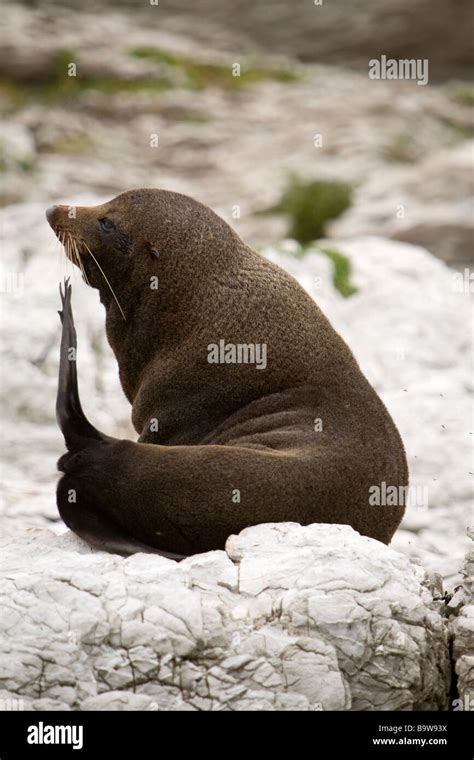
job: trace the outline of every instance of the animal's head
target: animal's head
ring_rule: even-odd
[[[223,238],[234,234],[227,225],[208,208],[187,196],[156,189],[141,189],[126,192],[106,203],[96,206],[52,206],[46,210],[47,219],[65,249],[67,257],[80,269],[86,282],[99,290],[106,307],[114,300],[122,312],[137,299],[137,291],[149,293],[155,279],[160,278],[160,285],[168,299],[179,290],[182,293],[202,277],[204,258],[211,258],[215,268],[226,247],[222,245]]]

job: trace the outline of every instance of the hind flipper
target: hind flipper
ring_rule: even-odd
[[[127,556],[138,552],[143,553],[157,554],[176,561],[183,559],[186,555],[179,554],[157,549],[147,545],[130,535],[106,515],[90,508],[80,498],[80,503],[70,502],[71,490],[76,491],[72,480],[65,476],[59,482],[57,490],[57,504],[62,519],[71,530],[88,544],[100,550]],[[80,486],[76,489],[80,492]]]

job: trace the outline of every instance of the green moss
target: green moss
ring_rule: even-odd
[[[54,55],[48,71],[45,76],[35,81],[28,82],[27,89],[30,94],[35,94],[42,98],[48,100],[70,96],[74,96],[80,90],[79,76],[69,76],[69,66],[73,63],[78,67],[78,55],[71,49],[61,48],[56,51]]]
[[[16,163],[21,172],[28,173],[33,171],[36,167],[36,161],[33,159],[17,159]]]
[[[18,86],[17,82],[2,78],[0,81],[0,92],[1,110],[2,114],[6,115],[14,113],[24,107],[27,101],[27,95],[24,89]]]
[[[442,120],[445,125],[450,129],[455,136],[461,139],[469,139],[473,135],[473,131],[471,127],[454,119],[448,118],[443,118]]]
[[[169,89],[172,85],[167,81],[156,79],[122,80],[111,78],[71,78],[72,82],[66,85],[55,83],[31,83],[21,88],[25,100],[32,98],[47,102],[65,101],[79,97],[83,93],[89,91],[98,91],[107,94],[114,94],[124,92],[141,92],[145,91],[160,92]]]
[[[51,73],[50,78],[59,83],[69,84],[73,82],[77,77],[69,75],[69,68],[71,64],[78,65],[78,56],[76,52],[68,48],[60,48],[55,52],[50,69]]]
[[[350,185],[339,181],[317,180],[310,182],[305,182],[293,175],[279,203],[269,208],[256,212],[258,214],[281,213],[286,214],[289,219],[288,237],[298,242],[301,247],[293,255],[300,257],[306,254],[312,241],[320,239],[324,236],[326,223],[331,219],[336,217],[350,207],[352,191]],[[321,252],[330,258],[333,264],[333,282],[336,289],[346,298],[357,292],[357,288],[350,282],[351,270],[350,260],[343,253],[331,248],[320,248]]]
[[[89,155],[95,151],[96,144],[90,135],[85,133],[79,133],[81,134],[71,135],[55,140],[54,147],[54,152],[72,155]]]
[[[84,91],[94,90],[110,94],[122,92],[149,91],[162,91],[172,86],[170,79],[164,76],[143,78],[135,80],[125,80],[114,77],[107,77],[85,76],[80,74],[80,69],[78,65],[78,76],[68,76],[68,67],[71,62],[78,63],[78,57],[70,50],[59,50],[54,58],[49,79],[45,86],[44,96],[52,98],[65,97],[79,94]]]
[[[164,78],[146,78],[134,80],[121,80],[113,78],[91,78],[83,81],[82,86],[82,90],[98,90],[107,93],[131,92],[150,91],[161,91],[169,89],[172,85],[168,79]]]
[[[177,118],[179,120],[193,123],[198,125],[201,124],[207,124],[212,122],[212,117],[206,113],[190,111],[187,111],[180,114]]]
[[[320,251],[330,258],[333,264],[333,283],[336,289],[346,298],[357,292],[357,288],[350,283],[351,269],[351,264],[349,259],[342,253],[332,248],[321,248]]]
[[[285,214],[289,220],[288,236],[305,245],[324,236],[327,222],[343,213],[351,204],[351,187],[346,183],[338,181],[318,180],[306,183],[293,175],[278,204],[268,209],[258,212],[263,214],[276,213]]]
[[[391,161],[402,162],[413,162],[415,158],[415,147],[413,138],[407,134],[397,134],[383,148],[383,154],[385,158]]]
[[[260,66],[242,66],[240,76],[233,76],[232,67],[214,63],[207,63],[195,60],[178,54],[170,53],[154,47],[140,47],[129,50],[130,55],[174,68],[182,77],[182,84],[188,88],[200,90],[210,86],[222,88],[239,88],[257,82],[268,80],[273,80],[283,82],[292,82],[300,78],[299,74],[291,69],[281,69],[267,68]]]
[[[451,96],[453,100],[457,103],[461,105],[470,106],[470,107],[474,106],[474,86],[468,85],[457,85],[453,90]]]
[[[129,54],[134,57],[164,63],[170,65],[178,65],[180,58],[178,55],[168,52],[156,47],[146,46],[142,46],[140,47],[129,49]]]
[[[40,71],[26,83],[6,79],[0,80],[0,93],[5,103],[5,111],[15,111],[31,99],[49,103],[77,99],[84,92],[93,90],[108,94],[141,92],[145,91],[158,93],[178,86],[198,90],[211,86],[223,88],[236,88],[267,79],[289,82],[299,78],[299,74],[289,69],[267,69],[260,67],[250,67],[243,69],[240,77],[233,77],[231,68],[219,64],[199,62],[187,57],[163,51],[158,48],[142,47],[128,52],[133,56],[150,60],[163,65],[157,67],[156,75],[129,80],[111,76],[102,77],[81,72],[79,54],[71,48],[59,48],[55,53],[47,70]],[[77,67],[77,76],[70,76],[69,67],[74,62]],[[200,118],[195,120],[203,123],[204,119]]]
[[[4,94],[13,103],[20,107],[31,98],[47,102],[75,99],[84,92],[94,90],[109,94],[146,91],[160,92],[174,86],[174,82],[167,76],[148,77],[135,80],[125,80],[113,77],[99,77],[81,74],[80,62],[77,53],[70,49],[58,49],[55,54],[47,71],[26,82],[19,83],[15,81],[6,79],[0,80],[0,94]],[[73,62],[77,67],[77,76],[69,76],[69,66]]]
[[[0,174],[10,169],[17,169],[24,173],[28,173],[33,172],[36,168],[37,163],[35,159],[7,158],[3,153],[3,148],[0,144]]]

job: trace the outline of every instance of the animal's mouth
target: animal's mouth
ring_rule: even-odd
[[[76,236],[69,230],[65,229],[61,224],[61,217],[58,221],[58,212],[65,209],[67,207],[55,206],[51,206],[46,211],[46,217],[57,238],[63,246],[67,258],[80,269],[86,283],[90,285],[81,256],[89,254],[94,257],[88,245],[84,239]]]
[[[58,239],[63,246],[67,258],[80,269],[86,283],[90,285],[81,256],[89,254],[94,258],[87,244],[83,239],[75,237],[71,232],[63,230],[59,228],[55,229],[53,226],[53,229]]]
[[[100,263],[84,238],[75,236],[70,230],[65,229],[56,221],[57,217],[57,213],[59,209],[64,209],[67,207],[53,206],[46,209],[46,216],[48,221],[56,236],[64,248],[67,259],[77,266],[81,272],[86,284],[93,287],[88,277],[84,263],[81,257],[84,256],[88,262],[92,259],[103,278],[107,286],[110,290],[123,318],[126,319],[125,314],[113,289]]]

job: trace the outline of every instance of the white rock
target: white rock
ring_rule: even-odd
[[[2,170],[16,168],[23,169],[32,163],[35,159],[35,146],[33,136],[28,129],[11,123],[2,123],[0,126],[0,161],[2,164]]]
[[[441,259],[462,269],[473,263],[473,252],[474,218],[472,212],[474,183],[473,174],[474,140],[464,140],[461,144],[435,151],[419,163],[398,170],[389,183],[383,174],[375,173],[356,195],[355,203],[343,217],[332,224],[330,228],[331,234],[341,237],[375,234],[410,242],[424,246]],[[456,187],[456,196],[449,191],[451,187]]]
[[[473,593],[474,585],[474,549],[471,548],[467,555],[463,571],[463,583],[452,598],[449,606],[454,609],[455,614],[450,617],[450,632],[453,638],[453,656],[457,681],[458,700],[452,709],[474,711],[474,597]],[[470,538],[474,539],[474,527],[469,530]]]
[[[4,537],[0,545],[2,563],[0,644],[1,701],[11,705],[21,698],[24,709],[211,710],[442,709],[446,703],[449,680],[447,632],[420,568],[414,568],[406,558],[377,541],[357,535],[349,526],[312,525],[305,527],[290,523],[254,526],[229,539],[226,551],[198,555],[178,564],[155,555],[135,555],[127,559],[91,550],[74,535],[57,536],[43,528]]]

